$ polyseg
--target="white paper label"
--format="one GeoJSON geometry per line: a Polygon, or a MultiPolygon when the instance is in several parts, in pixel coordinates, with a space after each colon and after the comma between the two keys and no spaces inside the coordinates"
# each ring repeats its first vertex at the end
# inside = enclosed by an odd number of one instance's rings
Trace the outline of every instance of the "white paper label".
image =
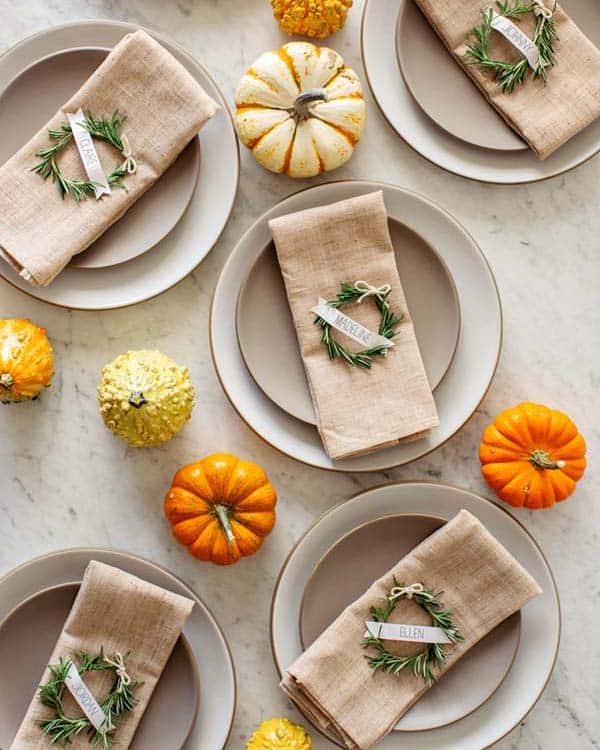
{"type": "Polygon", "coordinates": [[[368,634],[383,640],[403,641],[425,643],[452,643],[441,628],[430,626],[415,625],[407,624],[385,623],[369,621],[366,624],[368,634]]]}
{"type": "Polygon", "coordinates": [[[97,153],[92,137],[84,126],[85,116],[81,108],[74,114],[68,113],[67,116],[82,162],[89,179],[96,184],[95,189],[96,200],[106,194],[111,195],[111,190],[97,153]]]}
{"type": "Polygon", "coordinates": [[[539,63],[539,50],[531,39],[525,34],[509,19],[496,13],[490,25],[506,39],[524,56],[532,70],[536,70],[539,63]]]}
{"type": "Polygon", "coordinates": [[[340,311],[329,305],[325,299],[319,298],[318,305],[310,310],[323,319],[334,328],[347,336],[357,343],[367,348],[379,346],[388,348],[394,345],[392,341],[378,334],[373,332],[340,311]]]}
{"type": "Polygon", "coordinates": [[[100,731],[106,717],[102,709],[83,681],[76,667],[72,662],[65,681],[66,686],[84,713],[97,731],[100,731]]]}

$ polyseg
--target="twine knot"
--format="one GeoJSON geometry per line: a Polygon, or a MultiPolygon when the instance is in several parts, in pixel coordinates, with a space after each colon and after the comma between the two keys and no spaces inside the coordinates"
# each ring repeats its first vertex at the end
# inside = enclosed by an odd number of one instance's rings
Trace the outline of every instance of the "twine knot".
{"type": "Polygon", "coordinates": [[[379,287],[376,287],[363,280],[357,280],[354,285],[356,289],[363,293],[357,300],[360,304],[366,297],[375,296],[383,300],[390,292],[392,288],[390,284],[384,284],[379,287]]]}
{"type": "Polygon", "coordinates": [[[127,136],[124,134],[122,134],[121,139],[123,146],[122,154],[125,160],[123,164],[123,169],[125,169],[128,174],[135,174],[137,170],[137,163],[135,159],[132,154],[131,148],[127,136]]]}
{"type": "Polygon", "coordinates": [[[113,660],[108,657],[104,657],[106,662],[115,668],[115,672],[119,681],[117,688],[117,693],[121,693],[123,689],[131,684],[131,678],[127,672],[123,656],[120,652],[116,652],[113,660]]]}
{"type": "Polygon", "coordinates": [[[390,592],[390,599],[394,600],[405,596],[409,599],[412,599],[414,595],[420,594],[424,592],[424,588],[423,584],[419,582],[416,582],[408,586],[395,586],[390,592]]]}
{"type": "Polygon", "coordinates": [[[542,18],[544,22],[552,18],[554,11],[554,7],[552,10],[547,7],[542,0],[533,0],[534,6],[534,15],[542,18]]]}

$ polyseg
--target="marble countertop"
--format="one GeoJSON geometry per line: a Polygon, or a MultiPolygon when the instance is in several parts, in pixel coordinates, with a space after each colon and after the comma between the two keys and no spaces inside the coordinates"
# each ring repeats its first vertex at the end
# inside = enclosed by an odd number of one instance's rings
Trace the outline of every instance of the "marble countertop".
{"type": "MultiPolygon", "coordinates": [[[[368,91],[369,120],[365,137],[351,161],[334,178],[369,178],[392,182],[419,191],[441,203],[467,227],[486,253],[496,276],[504,306],[504,348],[496,378],[484,402],[464,429],[442,448],[405,468],[373,475],[334,474],[305,467],[276,452],[252,433],[233,412],[217,381],[210,358],[207,327],[210,299],[221,267],[240,235],[259,214],[304,184],[265,172],[244,152],[240,190],[230,222],[217,246],[193,274],[161,297],[129,309],[98,313],[70,312],[34,300],[4,283],[0,283],[0,317],[28,317],[47,327],[55,349],[57,372],[51,389],[36,403],[2,408],[0,434],[0,575],[34,555],[74,545],[112,546],[149,557],[171,569],[193,586],[212,608],[232,645],[239,685],[239,702],[229,748],[241,749],[253,728],[266,717],[297,714],[279,691],[269,646],[268,613],[275,577],[291,545],[323,511],[360,490],[391,480],[443,480],[490,495],[479,474],[477,447],[484,426],[500,410],[521,400],[537,400],[570,413],[586,436],[592,461],[600,446],[598,407],[600,332],[600,158],[596,158],[569,174],[530,186],[506,187],[486,186],[447,174],[415,154],[388,127],[368,91]],[[162,515],[162,497],[176,467],[216,450],[232,451],[263,464],[280,494],[278,525],[261,552],[232,570],[195,562],[172,538],[162,515]],[[97,413],[95,392],[101,366],[126,349],[159,348],[189,367],[198,392],[192,422],[170,443],[158,449],[129,450],[106,432],[97,413]]],[[[563,605],[563,640],[553,678],[538,705],[517,729],[495,746],[501,750],[560,750],[565,746],[582,750],[599,748],[600,710],[597,676],[600,670],[597,627],[600,586],[598,559],[600,510],[598,474],[593,463],[573,498],[550,511],[515,513],[541,544],[555,572],[563,605]]],[[[87,0],[30,0],[26,4],[0,0],[0,50],[49,25],[90,17],[122,19],[158,29],[190,49],[210,68],[230,102],[236,81],[259,53],[285,41],[271,15],[268,0],[87,0]]],[[[359,56],[361,0],[356,0],[347,27],[330,42],[365,79],[359,56]]],[[[314,750],[334,747],[315,735],[314,750]]]]}

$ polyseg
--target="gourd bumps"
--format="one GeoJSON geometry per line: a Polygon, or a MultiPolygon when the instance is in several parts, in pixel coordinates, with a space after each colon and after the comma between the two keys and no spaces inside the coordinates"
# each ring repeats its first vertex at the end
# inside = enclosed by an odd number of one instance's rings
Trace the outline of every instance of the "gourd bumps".
{"type": "Polygon", "coordinates": [[[324,38],[339,31],[345,23],[348,11],[352,4],[352,0],[272,0],[273,14],[280,24],[282,30],[289,35],[297,34],[317,38],[324,38]]]}

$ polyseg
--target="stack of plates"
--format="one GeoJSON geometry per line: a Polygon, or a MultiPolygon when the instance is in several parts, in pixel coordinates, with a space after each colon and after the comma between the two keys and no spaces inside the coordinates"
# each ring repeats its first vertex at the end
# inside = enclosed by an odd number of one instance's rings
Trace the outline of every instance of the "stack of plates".
{"type": "Polygon", "coordinates": [[[167,571],[150,562],[121,552],[93,549],[70,549],[35,559],[16,569],[0,580],[0,657],[3,666],[0,675],[0,750],[8,750],[37,688],[80,585],[86,567],[92,559],[112,565],[166,589],[194,600],[195,605],[145,712],[131,746],[132,750],[222,750],[229,736],[235,710],[236,695],[235,676],[230,650],[223,634],[209,610],[193,591],[167,571]]]}
{"type": "MultiPolygon", "coordinates": [[[[600,151],[600,120],[593,124],[544,161],[539,161],[522,140],[510,129],[457,64],[412,0],[365,0],[362,23],[362,49],[364,66],[374,96],[388,122],[405,141],[427,159],[451,172],[480,181],[505,184],[533,182],[566,172],[584,162],[600,151]],[[397,24],[390,23],[390,18],[397,18],[397,24]]],[[[565,0],[561,4],[596,45],[600,46],[600,5],[594,0],[565,0]]]]}
{"type": "MultiPolygon", "coordinates": [[[[239,173],[239,152],[234,127],[225,99],[204,67],[181,48],[155,32],[149,32],[183,64],[221,108],[163,176],[125,215],[86,250],[73,258],[69,266],[45,289],[33,288],[1,260],[0,274],[9,282],[35,297],[65,307],[97,310],[124,306],[148,299],[171,287],[194,269],[215,244],[227,221],[236,195],[239,173]]],[[[121,38],[140,27],[113,21],[86,21],[52,28],[24,40],[0,57],[0,126],[6,135],[0,144],[0,165],[8,159],[38,131],[87,79],[121,38]]]]}
{"type": "Polygon", "coordinates": [[[321,185],[293,194],[258,219],[240,240],[227,261],[215,290],[210,324],[213,359],[222,386],[239,415],[265,440],[291,457],[311,465],[342,471],[377,471],[407,463],[436,448],[458,431],[477,408],[492,380],[500,352],[502,335],[501,307],[493,275],[480,249],[462,226],[443,209],[422,196],[391,185],[362,181],[345,181],[321,185]],[[424,361],[440,416],[440,425],[428,437],[362,457],[333,461],[326,456],[315,425],[316,421],[284,287],[268,227],[269,218],[355,196],[383,189],[398,267],[424,361]]]}
{"type": "Polygon", "coordinates": [[[549,566],[533,538],[509,513],[476,494],[447,485],[409,482],[380,487],[363,493],[325,513],[294,547],[279,574],[272,602],[271,617],[271,639],[275,663],[280,674],[364,591],[421,541],[464,508],[472,512],[536,579],[544,592],[486,636],[404,715],[393,731],[377,747],[383,750],[480,750],[495,743],[519,723],[538,700],[552,672],[558,650],[560,634],[560,611],[557,589],[549,566]]]}

